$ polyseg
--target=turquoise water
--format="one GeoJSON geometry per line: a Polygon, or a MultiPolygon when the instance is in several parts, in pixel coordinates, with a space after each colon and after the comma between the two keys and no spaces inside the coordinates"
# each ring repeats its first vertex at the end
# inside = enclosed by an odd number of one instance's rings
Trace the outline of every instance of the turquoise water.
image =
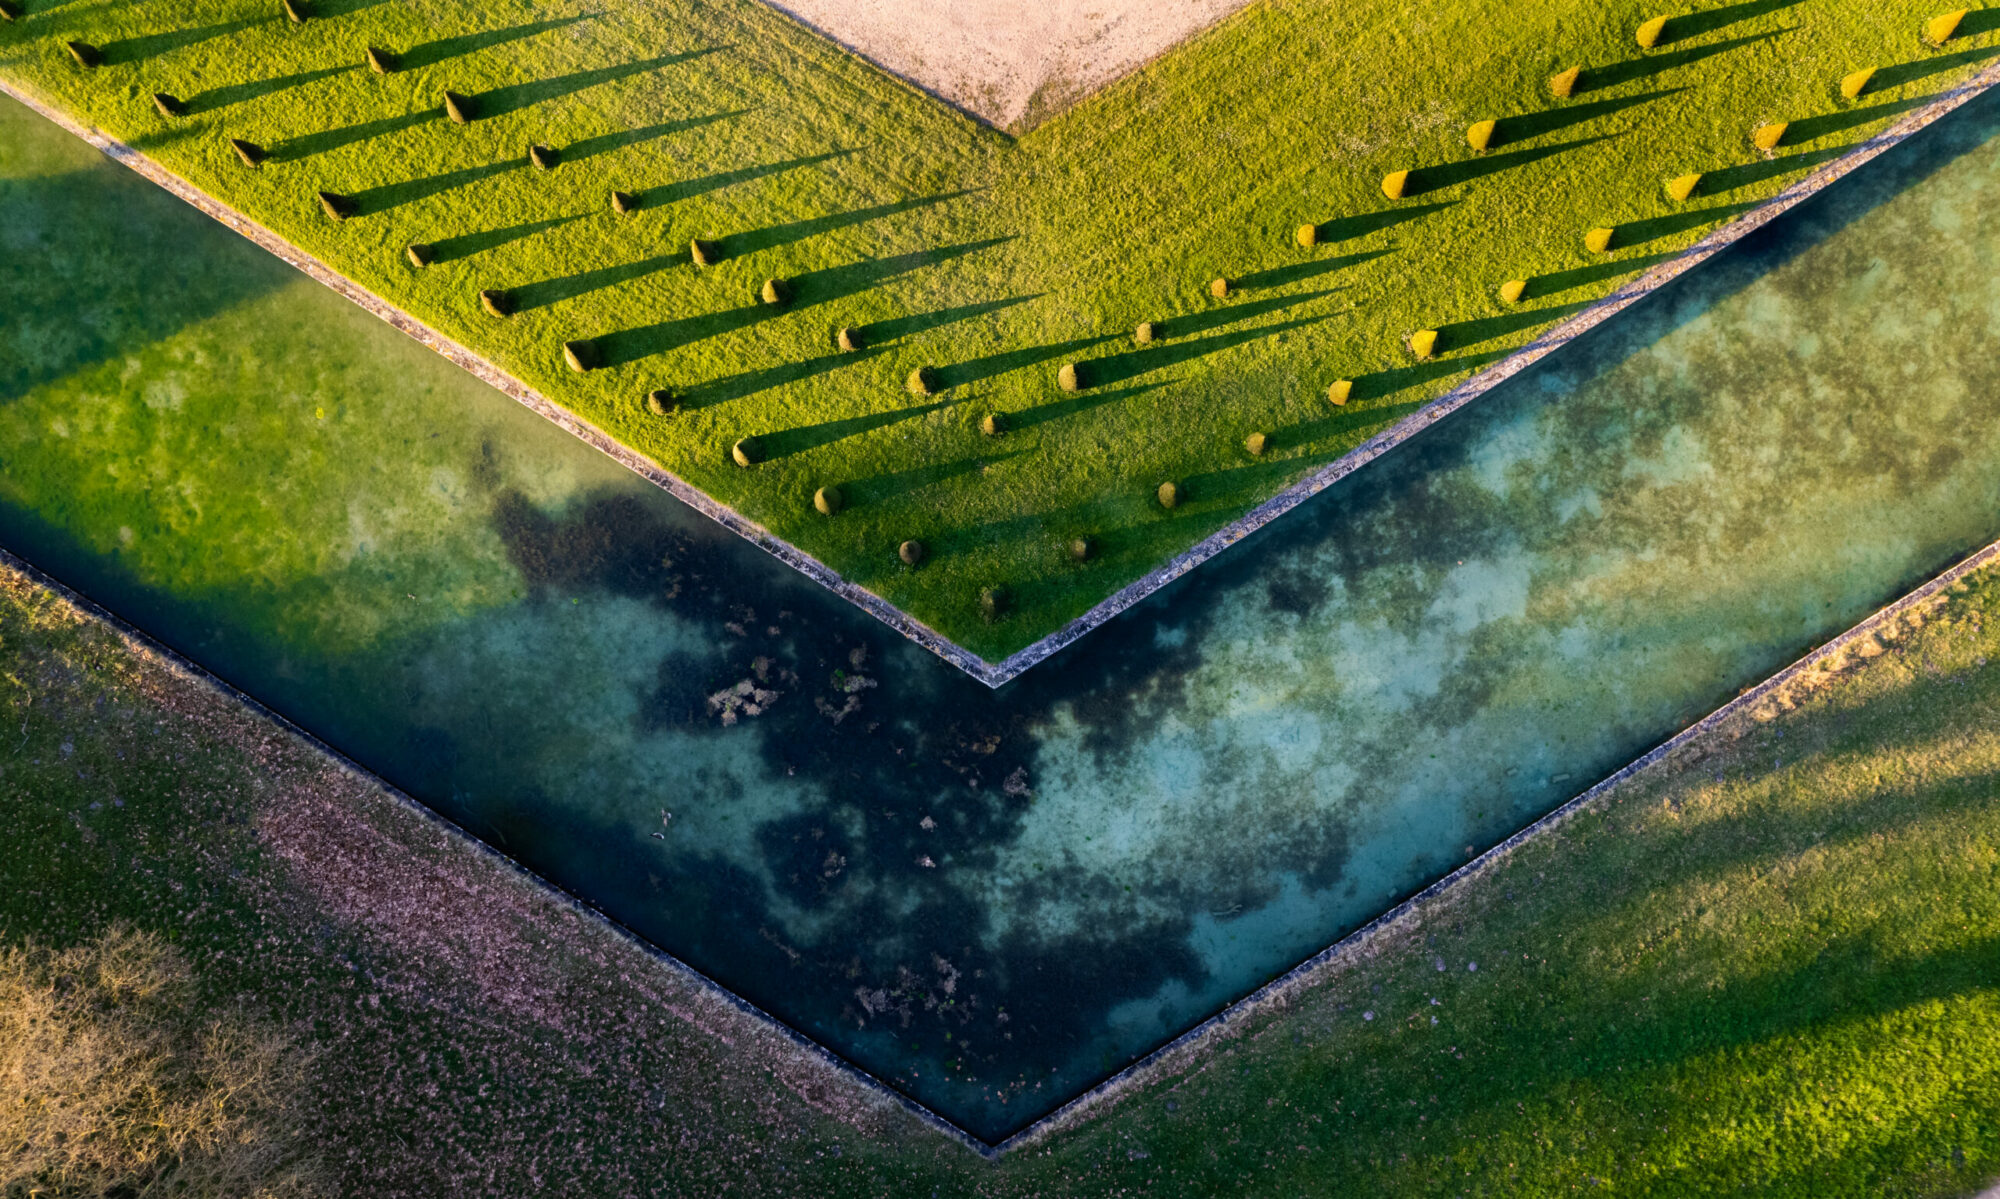
{"type": "Polygon", "coordinates": [[[2000,531],[2000,356],[1999,105],[1984,100],[995,693],[970,681],[259,251],[10,104],[0,112],[0,542],[86,592],[643,935],[984,1138],[1002,1137],[1545,812],[1756,679],[2000,531]]]}

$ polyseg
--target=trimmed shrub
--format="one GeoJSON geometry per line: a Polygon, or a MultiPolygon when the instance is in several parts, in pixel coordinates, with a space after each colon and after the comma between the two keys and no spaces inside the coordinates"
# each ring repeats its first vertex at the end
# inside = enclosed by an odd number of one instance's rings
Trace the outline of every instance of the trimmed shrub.
{"type": "Polygon", "coordinates": [[[1850,101],[1855,100],[1863,95],[1876,72],[1876,68],[1870,67],[1850,73],[1841,79],[1839,85],[1839,90],[1842,98],[1850,101]]]}
{"type": "Polygon", "coordinates": [[[1956,35],[1960,23],[1970,10],[1959,9],[1930,18],[1923,26],[1923,40],[1934,47],[1941,47],[1956,35]]]}
{"type": "Polygon", "coordinates": [[[837,331],[835,339],[838,349],[844,352],[854,352],[864,348],[865,338],[860,329],[853,327],[842,327],[837,331]]]}
{"type": "Polygon", "coordinates": [[[1081,563],[1087,561],[1094,556],[1096,549],[1095,541],[1088,537],[1077,537],[1070,542],[1068,548],[1069,555],[1072,561],[1081,563]]]}
{"type": "Polygon", "coordinates": [[[1439,335],[1437,331],[1428,329],[1417,331],[1409,335],[1405,344],[1410,353],[1419,360],[1426,360],[1432,358],[1436,352],[1439,335]]]}
{"type": "Polygon", "coordinates": [[[1615,229],[1610,227],[1596,227],[1587,231],[1584,238],[1584,243],[1587,250],[1593,253],[1604,253],[1609,251],[1612,247],[1615,236],[1615,229]]]}
{"type": "Polygon", "coordinates": [[[1524,297],[1527,287],[1527,281],[1518,279],[1505,281],[1500,287],[1498,294],[1503,303],[1510,304],[1518,303],[1524,297]]]}
{"type": "Polygon", "coordinates": [[[1319,227],[1315,224],[1299,225],[1295,232],[1295,239],[1300,248],[1314,248],[1319,242],[1319,227]]]}
{"type": "Polygon", "coordinates": [[[1139,344],[1148,344],[1156,340],[1160,334],[1159,326],[1154,322],[1146,321],[1136,326],[1133,336],[1135,342],[1139,344]]]}
{"type": "Polygon", "coordinates": [[[481,306],[487,313],[497,317],[508,317],[515,311],[515,303],[511,293],[500,289],[488,289],[478,292],[478,299],[481,306]]]}
{"type": "Polygon", "coordinates": [[[533,167],[542,171],[552,170],[559,163],[559,153],[555,148],[540,144],[530,145],[528,152],[528,158],[533,167]]]}
{"type": "Polygon", "coordinates": [[[356,202],[349,196],[322,190],[316,193],[319,202],[326,215],[336,221],[343,221],[357,212],[356,202]]]}
{"type": "Polygon", "coordinates": [[[1337,407],[1345,405],[1351,396],[1353,387],[1352,379],[1339,379],[1329,385],[1327,392],[1327,399],[1330,404],[1337,407]]]}
{"type": "Polygon", "coordinates": [[[1490,119],[1474,122],[1468,127],[1466,135],[1467,141],[1472,150],[1479,153],[1484,153],[1491,143],[1497,127],[1497,121],[1490,119]]]}
{"type": "Polygon", "coordinates": [[[760,301],[768,305],[784,305],[790,300],[790,289],[786,281],[776,278],[766,278],[759,291],[760,301]]]}
{"type": "Polygon", "coordinates": [[[1560,99],[1567,99],[1571,97],[1582,73],[1580,66],[1573,66],[1549,78],[1549,88],[1553,96],[1560,99]]]}
{"type": "Polygon", "coordinates": [[[22,8],[11,0],[0,0],[0,19],[9,22],[17,21],[25,14],[22,8]]]}
{"type": "Polygon", "coordinates": [[[1390,200],[1400,200],[1404,195],[1412,172],[1408,170],[1399,170],[1390,173],[1383,178],[1381,186],[1384,195],[1390,200]]]}
{"type": "Polygon", "coordinates": [[[913,396],[931,396],[939,389],[939,379],[934,368],[927,366],[918,366],[906,378],[906,388],[913,396]]]}
{"type": "Polygon", "coordinates": [[[304,24],[311,15],[302,0],[281,0],[281,9],[288,21],[294,24],[304,24]]]}
{"type": "Polygon", "coordinates": [[[643,401],[646,410],[656,416],[664,416],[672,413],[678,408],[680,401],[678,396],[668,389],[655,389],[648,392],[643,401]]]}
{"type": "Polygon", "coordinates": [[[594,342],[586,339],[579,339],[563,342],[563,354],[565,362],[570,369],[578,373],[588,372],[597,366],[597,348],[594,342]]]}
{"type": "Polygon", "coordinates": [[[696,238],[690,241],[690,257],[695,266],[706,267],[714,265],[721,260],[721,251],[715,243],[696,238]]]}
{"type": "Polygon", "coordinates": [[[921,541],[910,539],[900,543],[897,553],[900,560],[907,565],[914,566],[922,562],[927,555],[927,549],[921,541]]]}
{"type": "Polygon", "coordinates": [[[253,168],[261,166],[267,156],[267,152],[257,144],[237,138],[228,138],[228,143],[245,165],[253,168]]]}
{"type": "Polygon", "coordinates": [[[1771,152],[1781,144],[1788,130],[1788,122],[1776,122],[1757,127],[1751,134],[1751,140],[1754,147],[1760,151],[1771,152]]]}
{"type": "Polygon", "coordinates": [[[95,68],[102,63],[102,54],[98,47],[81,41],[68,41],[63,44],[70,55],[79,66],[86,68],[95,68]]]}
{"type": "Polygon", "coordinates": [[[1227,277],[1217,277],[1211,281],[1208,287],[1209,293],[1212,297],[1217,299],[1226,298],[1232,289],[1232,282],[1227,277]]]}
{"type": "Polygon", "coordinates": [[[471,123],[475,119],[477,106],[473,97],[447,90],[443,93],[444,99],[444,110],[447,116],[452,122],[463,125],[471,123]]]}
{"type": "Polygon", "coordinates": [[[1643,49],[1650,50],[1657,45],[1666,28],[1668,18],[1659,15],[1644,22],[1636,29],[1635,38],[1638,45],[1643,49]]]}
{"type": "Polygon", "coordinates": [[[1677,202],[1685,202],[1695,193],[1702,179],[1702,174],[1698,172],[1683,175],[1675,178],[1666,184],[1666,192],[1671,199],[1677,202]]]}
{"type": "Polygon", "coordinates": [[[1263,456],[1271,446],[1271,440],[1264,432],[1254,432],[1245,439],[1245,448],[1250,455],[1257,457],[1263,456]]]}
{"type": "Polygon", "coordinates": [[[1175,482],[1169,481],[1160,484],[1156,490],[1156,497],[1159,504],[1164,508],[1171,509],[1176,507],[1181,500],[1180,490],[1175,482]]]}
{"type": "Polygon", "coordinates": [[[813,499],[814,508],[823,515],[832,516],[838,513],[844,505],[844,495],[838,486],[830,485],[816,489],[813,499]]]}
{"type": "Polygon", "coordinates": [[[628,215],[640,208],[642,201],[639,195],[618,190],[611,191],[610,204],[612,211],[620,215],[628,215]]]}
{"type": "Polygon", "coordinates": [[[990,623],[996,621],[1006,614],[1011,605],[1011,595],[1004,587],[992,586],[980,589],[979,598],[979,606],[983,619],[990,623]]]}
{"type": "Polygon", "coordinates": [[[432,246],[422,243],[412,243],[406,247],[406,257],[413,266],[420,269],[429,266],[435,259],[435,252],[432,246]]]}
{"type": "Polygon", "coordinates": [[[1057,379],[1059,387],[1064,391],[1075,392],[1083,389],[1086,385],[1082,363],[1066,363],[1059,369],[1057,379]]]}
{"type": "Polygon", "coordinates": [[[733,461],[740,467],[749,467],[762,461],[764,457],[764,448],[760,439],[755,436],[748,436],[736,441],[731,448],[730,455],[733,461]]]}
{"type": "Polygon", "coordinates": [[[154,105],[161,115],[168,118],[177,118],[185,114],[185,106],[180,99],[171,94],[162,92],[153,94],[151,98],[154,105]]]}
{"type": "Polygon", "coordinates": [[[980,430],[984,436],[993,437],[998,436],[1008,431],[1009,423],[1005,414],[1000,412],[990,412],[982,416],[979,424],[980,430]]]}
{"type": "Polygon", "coordinates": [[[364,52],[365,63],[374,74],[387,74],[396,72],[399,67],[399,60],[393,52],[374,46],[367,46],[364,52]]]}

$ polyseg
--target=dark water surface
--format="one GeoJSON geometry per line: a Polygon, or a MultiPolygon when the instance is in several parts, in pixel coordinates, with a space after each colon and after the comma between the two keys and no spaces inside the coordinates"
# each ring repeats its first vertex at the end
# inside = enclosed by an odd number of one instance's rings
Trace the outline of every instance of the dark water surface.
{"type": "Polygon", "coordinates": [[[8,102],[0,109],[0,540],[670,951],[984,1138],[1001,1137],[1449,870],[2000,530],[2000,105],[1984,99],[996,693],[974,683],[273,259],[8,102]]]}

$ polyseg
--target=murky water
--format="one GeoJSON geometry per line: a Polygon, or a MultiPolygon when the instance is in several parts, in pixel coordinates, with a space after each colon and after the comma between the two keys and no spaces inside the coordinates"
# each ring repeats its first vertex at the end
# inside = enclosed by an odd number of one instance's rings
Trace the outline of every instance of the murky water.
{"type": "Polygon", "coordinates": [[[974,684],[217,226],[9,104],[0,116],[0,539],[656,942],[982,1136],[1000,1137],[1420,887],[2000,530],[1999,104],[1983,100],[1746,245],[1387,458],[997,694],[974,684]]]}

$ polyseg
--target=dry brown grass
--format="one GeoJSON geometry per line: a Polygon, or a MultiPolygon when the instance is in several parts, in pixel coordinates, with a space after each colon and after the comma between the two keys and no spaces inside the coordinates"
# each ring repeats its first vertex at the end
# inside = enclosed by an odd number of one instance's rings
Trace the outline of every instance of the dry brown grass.
{"type": "Polygon", "coordinates": [[[193,977],[183,957],[159,936],[117,927],[87,945],[59,951],[34,946],[0,949],[0,1197],[101,1197],[197,1196],[220,1199],[308,1196],[326,1191],[319,1166],[308,1154],[294,1103],[304,1078],[305,1059],[282,1035],[246,1022],[210,1019],[193,1004],[193,977]]]}

